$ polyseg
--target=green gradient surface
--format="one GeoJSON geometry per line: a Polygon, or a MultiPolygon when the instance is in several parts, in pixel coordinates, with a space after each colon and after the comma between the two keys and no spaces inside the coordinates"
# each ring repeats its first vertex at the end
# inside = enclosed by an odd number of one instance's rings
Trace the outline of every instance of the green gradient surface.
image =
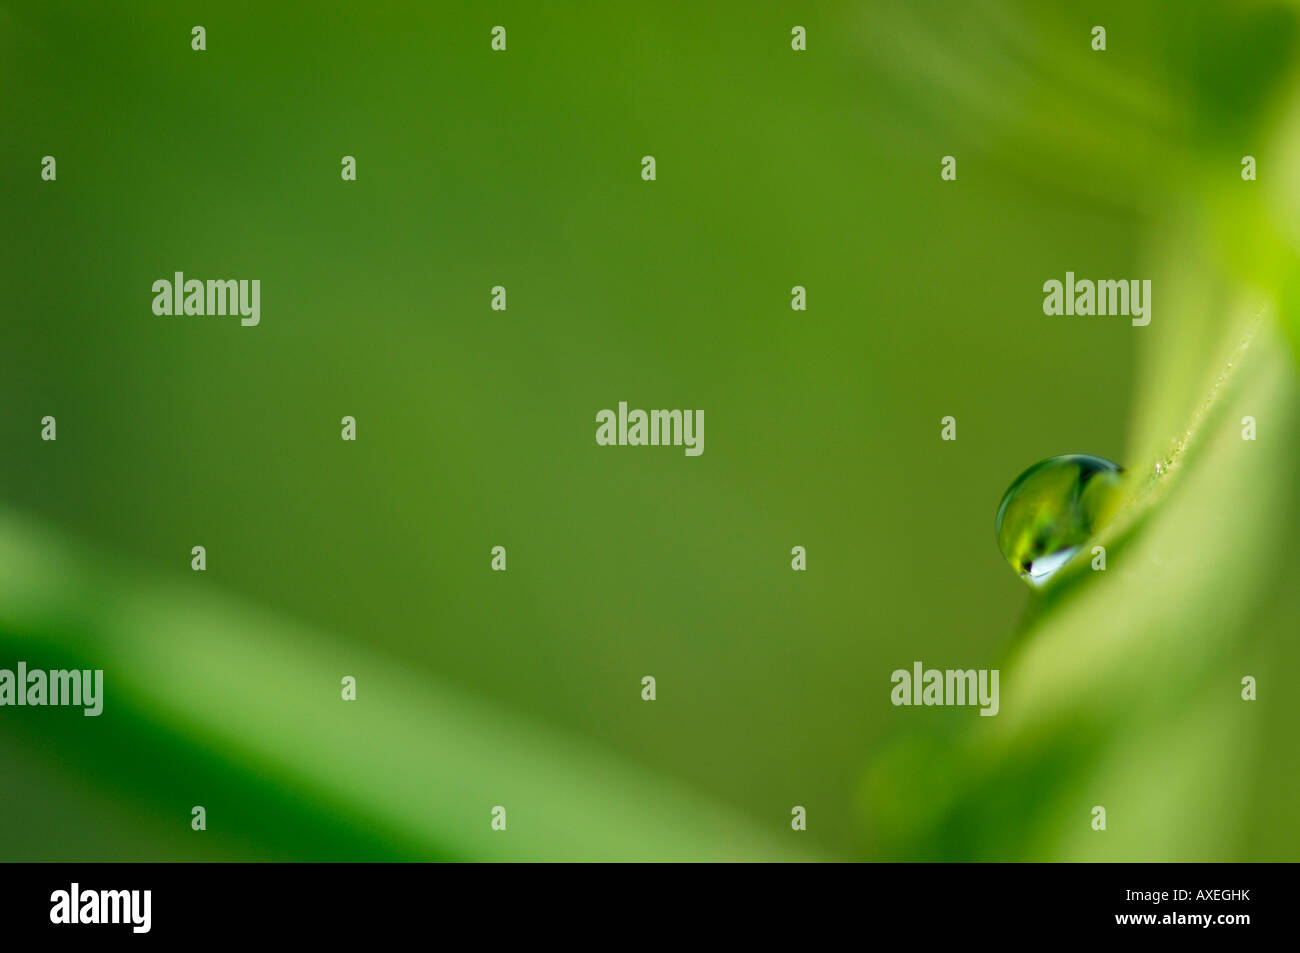
{"type": "Polygon", "coordinates": [[[358,5],[0,3],[0,281],[0,665],[103,667],[106,711],[0,708],[0,859],[1294,859],[1300,851],[1295,644],[1296,288],[1297,9],[1289,4],[1118,3],[1064,12],[1031,3],[626,4],[358,5]],[[1018,472],[1053,453],[1091,452],[1144,474],[1194,420],[1249,316],[1263,313],[1255,358],[1201,424],[1198,446],[1116,548],[1107,574],[1035,598],[1005,565],[992,534],[997,501],[1018,472]],[[1003,668],[1002,713],[891,707],[889,673],[918,659],[938,668],[1003,668]],[[150,284],[173,274],[262,280],[261,323],[154,316],[150,284]],[[596,446],[595,412],[618,405],[706,410],[706,452],[596,446]],[[1045,317],[1041,287],[1065,275],[1153,279],[1153,320],[1045,317]],[[1089,840],[1088,809],[1112,803],[1112,838],[1089,840]],[[1239,701],[1241,675],[1259,675],[1259,701],[1239,701]],[[1260,181],[1240,180],[1241,155],[1259,157],[1260,181]],[[1237,438],[1243,413],[1260,421],[1255,444],[1237,438]],[[1107,52],[1088,49],[1094,22],[1108,26],[1107,52]],[[357,702],[338,700],[342,675],[358,677],[357,702]],[[494,804],[508,806],[508,832],[489,831],[494,804]],[[808,27],[808,52],[790,51],[793,24],[808,27]],[[357,157],[358,181],[339,181],[341,156],[357,157]],[[208,831],[189,830],[193,804],[208,807],[208,831]],[[488,570],[494,545],[508,548],[509,571],[488,570]],[[791,546],[807,547],[808,572],[790,571],[791,546]],[[791,805],[808,808],[807,832],[790,830],[791,805]],[[943,155],[958,157],[957,182],[939,180],[943,155]],[[488,308],[493,285],[508,287],[508,311],[488,308]],[[808,288],[808,311],[790,310],[791,286],[808,288]],[[357,418],[357,442],[339,440],[341,416],[357,418]],[[489,50],[495,24],[508,27],[507,52],[489,50]],[[58,441],[39,439],[44,415],[58,417],[58,441]],[[190,547],[202,544],[209,570],[190,571],[190,547]],[[192,25],[206,26],[207,51],[190,50],[192,25]],[[944,415],[957,417],[958,440],[939,440],[944,415]],[[38,175],[45,154],[58,158],[57,182],[38,175]],[[657,182],[639,178],[645,154],[657,157],[657,182]],[[645,674],[657,677],[658,700],[640,700],[645,674]]]}

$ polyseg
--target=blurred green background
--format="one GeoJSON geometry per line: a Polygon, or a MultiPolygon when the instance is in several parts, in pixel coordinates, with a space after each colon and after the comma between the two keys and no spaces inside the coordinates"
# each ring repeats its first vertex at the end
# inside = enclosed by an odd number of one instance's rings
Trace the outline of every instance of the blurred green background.
{"type": "Polygon", "coordinates": [[[1296,569],[1296,266],[1300,119],[1296,5],[1273,3],[953,3],[474,4],[0,3],[0,280],[0,667],[103,667],[108,698],[97,720],[74,709],[0,709],[0,859],[1295,859],[1300,850],[1296,569]],[[1110,568],[1032,596],[995,549],[992,520],[1004,488],[1030,463],[1059,452],[1094,452],[1132,469],[1132,516],[1110,547],[1110,568]],[[889,673],[919,660],[938,668],[1002,668],[1002,713],[891,707],[889,673]],[[705,454],[596,446],[594,414],[623,400],[633,407],[704,408],[705,454]],[[1153,278],[1153,322],[1043,316],[1041,285],[1069,270],[1084,278],[1153,278]],[[153,316],[151,282],[179,270],[193,278],[260,278],[262,322],[153,316]],[[1188,446],[1166,479],[1143,483],[1176,440],[1188,446]],[[358,701],[339,701],[339,678],[357,676],[358,701]],[[1239,440],[1243,413],[1258,418],[1258,441],[1239,440]],[[488,571],[494,545],[508,548],[508,572],[488,571]],[[508,288],[509,311],[489,310],[490,288],[508,288]],[[1239,699],[1244,674],[1259,678],[1259,701],[1239,699]],[[790,571],[791,546],[807,547],[808,572],[790,571]],[[1259,182],[1241,181],[1244,154],[1258,157],[1259,182]],[[358,181],[340,181],[341,156],[357,157],[358,181]],[[341,416],[356,416],[357,442],[339,440],[341,416]],[[808,288],[808,311],[790,310],[791,286],[808,288]],[[207,547],[208,572],[190,571],[193,545],[207,547]],[[958,441],[939,440],[942,416],[957,417],[958,441]],[[1110,812],[1104,835],[1088,827],[1095,804],[1110,812]],[[958,181],[940,181],[942,156],[957,157],[958,181]],[[808,831],[791,831],[791,806],[807,807],[808,831]],[[208,830],[190,830],[191,806],[206,806],[208,830]],[[507,27],[508,51],[489,50],[494,25],[507,27]],[[58,418],[58,441],[39,439],[44,415],[58,418]],[[793,25],[807,27],[808,51],[790,50],[793,25]],[[508,808],[507,832],[488,828],[496,804],[508,808]],[[1089,48],[1094,24],[1108,29],[1106,52],[1089,48]],[[58,159],[57,182],[39,178],[45,154],[58,159]],[[658,181],[640,180],[645,154],[657,157],[658,181]],[[658,700],[640,700],[645,674],[657,677],[658,700]],[[193,25],[207,28],[207,51],[190,49],[193,25]]]}

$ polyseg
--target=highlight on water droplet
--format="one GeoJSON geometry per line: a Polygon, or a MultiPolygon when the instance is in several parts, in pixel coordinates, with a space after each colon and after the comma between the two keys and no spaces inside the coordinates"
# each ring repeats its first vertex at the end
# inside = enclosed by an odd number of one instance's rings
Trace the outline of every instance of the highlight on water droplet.
{"type": "Polygon", "coordinates": [[[1033,587],[1041,586],[1057,572],[1112,515],[1120,498],[1121,467],[1105,458],[1083,454],[1065,454],[1048,458],[1027,469],[1011,485],[1004,495],[997,513],[995,530],[999,548],[1014,570],[1033,587]]]}

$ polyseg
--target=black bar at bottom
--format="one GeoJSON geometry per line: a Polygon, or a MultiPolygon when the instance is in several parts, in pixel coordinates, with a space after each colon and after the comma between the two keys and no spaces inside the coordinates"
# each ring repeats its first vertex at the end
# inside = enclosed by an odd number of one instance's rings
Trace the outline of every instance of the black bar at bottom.
{"type": "Polygon", "coordinates": [[[619,936],[669,939],[721,932],[734,939],[752,932],[768,940],[781,932],[807,940],[841,926],[860,939],[903,931],[921,940],[1066,937],[1167,938],[1177,943],[1199,936],[1219,942],[1293,934],[1292,865],[1185,864],[989,865],[919,864],[810,867],[727,865],[725,871],[678,865],[619,865],[596,872],[576,864],[543,873],[533,865],[313,864],[0,864],[0,919],[7,940],[24,937],[94,943],[112,938],[136,942],[259,938],[309,940],[400,938],[414,928],[426,928],[429,939],[490,939],[515,930],[533,940],[551,936],[612,942],[619,936]]]}

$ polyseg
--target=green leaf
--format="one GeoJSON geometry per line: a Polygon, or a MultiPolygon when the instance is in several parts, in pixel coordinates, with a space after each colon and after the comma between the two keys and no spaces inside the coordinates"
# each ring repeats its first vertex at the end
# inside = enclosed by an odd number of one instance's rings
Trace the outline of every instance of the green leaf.
{"type": "MultiPolygon", "coordinates": [[[[861,802],[876,848],[889,857],[997,860],[1190,860],[1248,856],[1294,856],[1298,836],[1293,822],[1282,831],[1243,830],[1243,818],[1271,813],[1254,809],[1275,785],[1295,784],[1295,758],[1276,760],[1262,747],[1278,726],[1296,723],[1288,670],[1278,665],[1294,635],[1295,539],[1296,426],[1300,422],[1295,369],[1284,341],[1271,321],[1237,322],[1198,402],[1181,428],[1164,426],[1163,450],[1149,436],[1162,428],[1139,407],[1137,433],[1149,449],[1130,481],[1128,508],[1097,541],[1107,546],[1107,571],[1091,572],[1087,552],[1031,606],[1029,621],[1000,660],[1001,711],[994,717],[972,717],[965,731],[919,730],[880,755],[865,776],[861,802]],[[1265,430],[1255,441],[1242,440],[1240,419],[1252,415],[1265,430]],[[1243,701],[1241,680],[1248,674],[1260,679],[1261,700],[1243,701]],[[1093,807],[1107,809],[1107,831],[1092,830],[1093,807]]],[[[1180,401],[1152,403],[1163,415],[1180,401]]]]}
{"type": "MultiPolygon", "coordinates": [[[[124,819],[153,844],[140,857],[213,855],[306,858],[642,860],[806,858],[792,840],[778,837],[789,821],[777,816],[765,830],[672,781],[654,775],[618,755],[453,689],[428,672],[412,670],[379,653],[249,607],[188,582],[124,572],[69,545],[12,513],[0,513],[0,643],[7,654],[45,667],[103,668],[106,699],[102,716],[86,719],[79,710],[8,709],[15,717],[41,717],[40,735],[97,788],[129,792],[148,816],[124,819]],[[201,834],[189,831],[190,808],[198,803],[207,809],[209,829],[201,834]],[[507,831],[490,830],[490,811],[499,804],[507,809],[507,831]],[[357,677],[357,700],[340,700],[341,676],[357,677]]],[[[643,704],[633,683],[628,704],[643,704]]],[[[62,852],[47,843],[42,856],[62,852]]]]}

